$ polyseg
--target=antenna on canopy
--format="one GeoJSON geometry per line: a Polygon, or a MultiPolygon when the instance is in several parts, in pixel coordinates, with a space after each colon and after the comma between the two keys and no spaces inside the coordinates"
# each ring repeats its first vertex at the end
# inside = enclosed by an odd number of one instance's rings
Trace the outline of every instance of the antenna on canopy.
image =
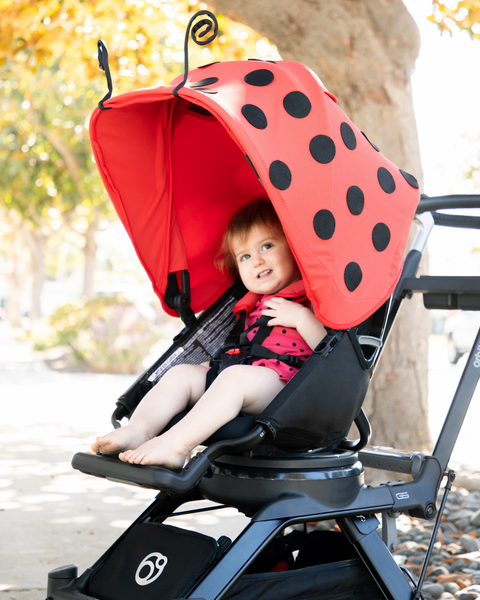
{"type": "Polygon", "coordinates": [[[184,46],[184,76],[183,81],[178,84],[173,91],[173,95],[178,98],[178,92],[185,84],[187,80],[189,67],[188,64],[188,43],[190,34],[190,30],[195,19],[205,14],[209,19],[205,18],[194,25],[192,29],[192,40],[198,45],[203,46],[208,44],[214,40],[218,33],[218,22],[214,14],[207,10],[203,10],[194,14],[190,20],[186,30],[184,46]],[[206,28],[199,32],[198,38],[203,38],[213,29],[213,34],[205,40],[197,39],[197,32],[204,27],[206,28]]]}
{"type": "Polygon", "coordinates": [[[99,39],[97,43],[98,53],[99,68],[105,72],[107,82],[108,90],[109,90],[99,103],[98,105],[101,110],[108,110],[111,108],[104,107],[103,103],[111,97],[113,90],[113,86],[110,71],[108,59],[108,52],[106,44],[102,39],[99,39]]]}

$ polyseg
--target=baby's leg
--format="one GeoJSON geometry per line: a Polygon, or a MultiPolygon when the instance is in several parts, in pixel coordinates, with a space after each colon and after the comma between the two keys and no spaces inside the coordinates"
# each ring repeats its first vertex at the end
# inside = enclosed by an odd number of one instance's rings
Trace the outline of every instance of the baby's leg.
{"type": "Polygon", "coordinates": [[[284,386],[277,373],[270,368],[246,365],[236,365],[224,370],[185,417],[171,429],[160,436],[145,443],[135,450],[123,453],[120,459],[137,464],[154,464],[167,466],[171,468],[181,468],[188,453],[204,441],[223,425],[233,419],[242,411],[248,414],[260,414],[284,386]]]}
{"type": "Polygon", "coordinates": [[[206,374],[208,369],[202,365],[179,365],[170,369],[155,387],[146,394],[134,412],[127,426],[121,427],[102,437],[98,437],[92,447],[93,452],[110,453],[117,453],[138,447],[162,431],[172,418],[187,407],[188,403],[197,401],[205,391],[206,374]]]}

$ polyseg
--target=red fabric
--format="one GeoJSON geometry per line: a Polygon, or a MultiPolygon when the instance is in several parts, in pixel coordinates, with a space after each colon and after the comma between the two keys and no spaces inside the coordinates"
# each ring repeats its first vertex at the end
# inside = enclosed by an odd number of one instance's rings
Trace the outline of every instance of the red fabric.
{"type": "Polygon", "coordinates": [[[400,275],[409,230],[419,198],[419,191],[406,181],[399,169],[374,149],[338,106],[316,76],[305,66],[292,62],[239,61],[216,64],[190,72],[186,86],[179,91],[180,100],[171,95],[178,78],[171,85],[135,91],[112,98],[104,103],[110,110],[93,112],[90,129],[94,155],[107,190],[164,307],[169,314],[177,314],[163,302],[168,273],[188,269],[191,277],[192,308],[196,312],[202,311],[224,292],[230,283],[213,265],[225,224],[237,210],[265,191],[274,204],[302,273],[308,296],[320,321],[330,327],[343,329],[363,321],[390,296],[400,275]],[[326,136],[335,143],[335,158],[326,165],[315,160],[309,148],[313,137],[326,136]],[[307,117],[295,118],[286,111],[284,101],[290,93],[299,91],[307,97],[312,106],[307,117]],[[335,219],[335,231],[331,239],[321,239],[312,226],[318,212],[329,210],[335,219]],[[271,165],[279,161],[288,166],[291,176],[290,186],[283,190],[273,184],[270,175],[271,165]],[[353,215],[347,206],[346,195],[350,186],[359,186],[364,193],[365,205],[361,215],[353,215]],[[380,251],[372,244],[372,233],[377,224],[387,224],[391,237],[387,248],[380,251]],[[345,268],[353,261],[361,267],[362,277],[352,292],[345,283],[345,268]],[[244,109],[253,106],[262,111],[266,119],[266,127],[257,127],[247,120],[244,109]],[[395,191],[387,194],[379,184],[377,173],[380,167],[388,170],[395,183],[395,191]],[[269,71],[273,78],[268,85],[252,85],[244,81],[253,71],[269,71]],[[341,133],[342,124],[348,124],[355,137],[356,148],[352,149],[344,143],[341,133]],[[207,86],[213,94],[190,87],[193,82],[212,77],[219,80],[207,86]],[[191,103],[208,110],[213,116],[203,116],[189,109],[191,103]],[[249,155],[262,184],[246,160],[245,154],[249,155]]]}
{"type": "Polygon", "coordinates": [[[288,566],[286,562],[282,560],[279,560],[270,570],[269,572],[280,572],[289,571],[288,566]]]}
{"type": "MultiPolygon", "coordinates": [[[[310,307],[310,303],[305,294],[305,286],[303,281],[297,281],[274,295],[261,295],[249,292],[235,305],[232,312],[237,313],[245,310],[247,314],[245,329],[251,328],[260,317],[265,308],[265,302],[275,297],[281,297],[310,307]]],[[[312,353],[311,349],[295,328],[273,326],[272,331],[264,341],[262,345],[275,353],[296,356],[303,360],[307,360],[312,353]]],[[[283,362],[272,359],[262,359],[253,360],[252,366],[264,366],[273,370],[278,374],[280,379],[288,382],[298,372],[298,368],[289,366],[283,362]]],[[[253,339],[258,330],[254,329],[247,334],[249,341],[253,339]]]]}

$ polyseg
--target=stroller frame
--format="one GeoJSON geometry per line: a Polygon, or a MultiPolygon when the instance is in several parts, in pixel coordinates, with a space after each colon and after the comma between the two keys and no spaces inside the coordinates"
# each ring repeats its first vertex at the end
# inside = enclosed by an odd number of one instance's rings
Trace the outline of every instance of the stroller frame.
{"type": "MultiPolygon", "coordinates": [[[[399,451],[389,448],[367,446],[370,434],[368,421],[362,410],[355,420],[360,433],[360,441],[341,443],[338,449],[325,453],[299,453],[262,450],[256,446],[266,438],[266,426],[257,422],[248,433],[233,440],[215,442],[191,460],[179,474],[160,467],[143,467],[120,462],[117,458],[79,453],[73,458],[72,467],[86,473],[161,491],[151,505],[95,564],[78,577],[75,564],[50,571],[48,582],[48,600],[93,600],[96,596],[90,595],[89,582],[135,526],[150,521],[162,522],[180,506],[196,500],[207,499],[238,508],[252,519],[245,529],[183,597],[207,600],[219,600],[225,597],[266,546],[285,528],[293,524],[334,519],[375,583],[379,596],[392,600],[408,600],[419,598],[429,552],[418,584],[407,579],[391,554],[396,538],[395,518],[401,513],[429,520],[437,519],[430,545],[431,550],[454,473],[446,469],[480,376],[480,330],[476,338],[448,413],[432,454],[399,451]],[[376,486],[364,485],[363,466],[411,475],[413,481],[395,481],[376,486]],[[438,491],[445,475],[447,479],[445,496],[438,512],[436,505],[438,491]],[[382,538],[376,531],[379,524],[375,514],[382,514],[382,538]]],[[[480,196],[445,196],[433,198],[422,196],[416,218],[418,233],[405,261],[403,272],[392,299],[383,334],[388,336],[403,300],[417,293],[423,294],[425,308],[480,310],[480,277],[415,277],[429,235],[435,224],[454,227],[480,228],[480,217],[453,215],[435,212],[442,209],[480,208],[480,196]]],[[[121,399],[111,419],[116,423],[133,408],[121,399]]],[[[174,353],[176,345],[130,388],[138,390],[138,382],[174,353]]],[[[188,326],[177,340],[178,344],[192,334],[192,326],[188,326]]],[[[372,369],[380,353],[375,351],[372,369]]]]}

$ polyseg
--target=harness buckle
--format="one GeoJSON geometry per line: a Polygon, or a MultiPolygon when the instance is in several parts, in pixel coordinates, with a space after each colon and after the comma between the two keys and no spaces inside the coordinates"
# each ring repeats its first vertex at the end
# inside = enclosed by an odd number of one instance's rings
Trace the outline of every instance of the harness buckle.
{"type": "Polygon", "coordinates": [[[238,348],[233,348],[235,349],[231,349],[226,352],[228,355],[233,356],[231,355],[236,355],[240,354],[241,350],[238,348]]]}

